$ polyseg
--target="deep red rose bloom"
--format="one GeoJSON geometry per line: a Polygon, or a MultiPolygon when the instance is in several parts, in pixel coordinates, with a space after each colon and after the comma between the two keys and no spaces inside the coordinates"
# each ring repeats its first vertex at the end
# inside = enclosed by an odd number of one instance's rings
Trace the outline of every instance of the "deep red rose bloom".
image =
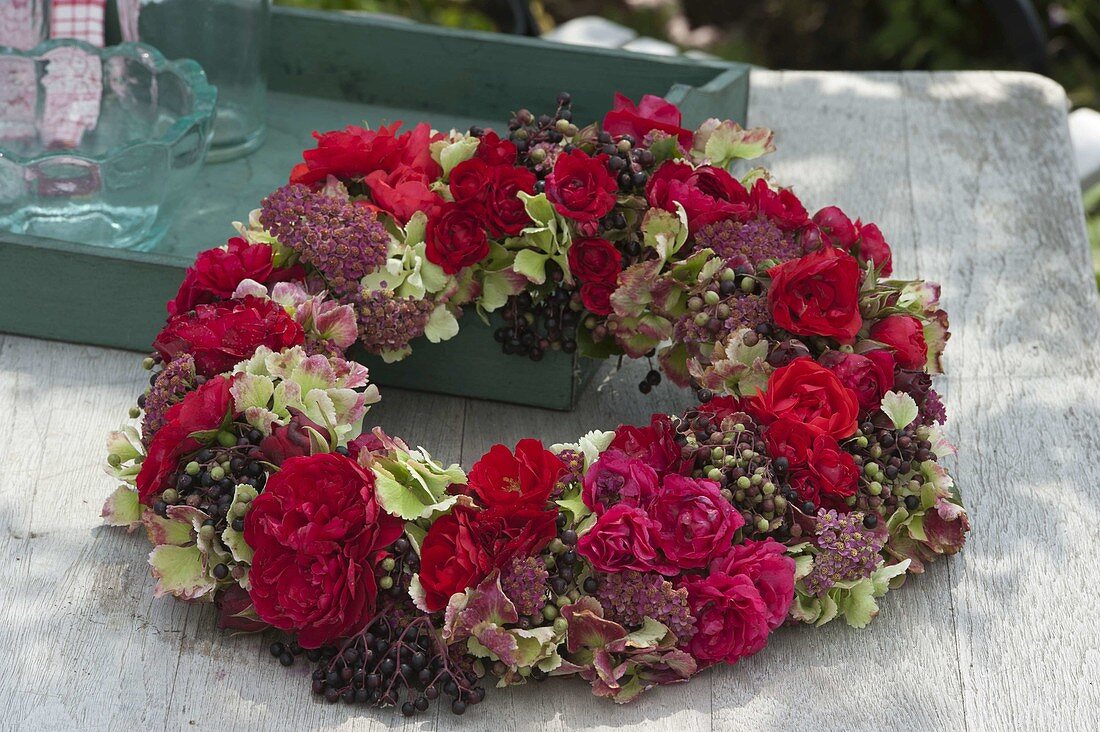
{"type": "Polygon", "coordinates": [[[153,346],[167,363],[184,352],[194,357],[197,374],[209,377],[231,370],[238,362],[250,358],[261,344],[277,351],[303,344],[304,330],[280,305],[270,300],[249,296],[242,299],[197,306],[194,310],[171,317],[154,341],[153,346]]]}
{"type": "Polygon", "coordinates": [[[815,439],[812,451],[805,466],[791,473],[790,482],[802,501],[811,501],[817,507],[823,505],[847,513],[850,509],[844,499],[856,493],[860,473],[851,455],[840,447],[836,440],[827,435],[818,435],[815,439]]]}
{"type": "Polygon", "coordinates": [[[696,632],[685,648],[696,660],[704,664],[723,662],[732,664],[743,658],[754,654],[765,647],[769,633],[769,611],[751,579],[745,574],[730,576],[716,571],[707,577],[691,576],[683,585],[688,591],[688,604],[696,621],[696,632]]]}
{"type": "Polygon", "coordinates": [[[608,315],[613,311],[610,298],[616,288],[613,283],[603,282],[585,282],[580,289],[582,302],[588,311],[597,315],[608,315]]]}
{"type": "Polygon", "coordinates": [[[428,531],[421,548],[420,582],[424,591],[424,605],[431,613],[443,609],[451,596],[477,584],[493,570],[502,568],[515,557],[534,556],[555,537],[557,512],[527,507],[502,507],[482,511],[459,505],[451,513],[436,520],[428,531]]]}
{"type": "Polygon", "coordinates": [[[757,395],[752,402],[752,409],[767,423],[784,418],[804,423],[817,434],[826,434],[838,439],[846,438],[856,431],[859,405],[855,395],[842,383],[834,373],[808,358],[799,358],[776,370],[770,375],[766,391],[757,395]]]}
{"type": "Polygon", "coordinates": [[[210,379],[196,390],[187,394],[183,400],[170,407],[164,414],[164,424],[154,435],[136,479],[140,502],[148,505],[157,494],[170,487],[169,480],[177,470],[181,458],[199,450],[204,445],[190,436],[194,433],[217,429],[229,414],[233,401],[230,391],[231,379],[219,376],[210,379]]]}
{"type": "Polygon", "coordinates": [[[582,499],[586,506],[599,515],[621,502],[631,506],[648,509],[658,492],[658,476],[656,471],[642,460],[630,456],[616,448],[609,448],[590,466],[583,479],[582,499]]]}
{"type": "Polygon", "coordinates": [[[601,515],[592,528],[579,539],[576,550],[579,555],[587,560],[595,569],[605,572],[618,572],[633,570],[644,572],[655,571],[670,575],[677,571],[662,560],[655,545],[655,535],[656,527],[644,511],[624,503],[619,503],[601,515]]]}
{"type": "Polygon", "coordinates": [[[734,534],[745,522],[743,518],[721,494],[717,483],[707,480],[699,480],[671,474],[663,479],[660,490],[649,514],[655,525],[655,543],[663,552],[669,564],[680,570],[702,567],[713,557],[728,550],[734,534]]]}
{"type": "Polygon", "coordinates": [[[240,283],[247,278],[268,286],[282,281],[304,278],[304,270],[299,266],[287,268],[274,268],[272,262],[272,250],[269,244],[249,244],[244,238],[234,237],[228,240],[226,249],[216,248],[202,252],[197,257],[195,262],[187,271],[176,297],[167,304],[169,316],[187,312],[199,305],[230,298],[240,283]]]}
{"type": "Polygon", "coordinates": [[[726,395],[714,397],[704,404],[700,404],[697,409],[700,413],[709,414],[716,424],[720,424],[724,420],[737,414],[747,412],[747,399],[726,395]]]}
{"type": "Polygon", "coordinates": [[[829,351],[821,357],[820,363],[835,373],[843,384],[856,395],[862,411],[869,412],[878,409],[884,394],[894,387],[894,358],[888,350],[878,349],[861,354],[847,353],[840,351],[829,351]]]}
{"type": "Polygon", "coordinates": [[[686,150],[692,148],[693,132],[682,127],[682,116],[678,107],[661,97],[648,94],[644,95],[636,106],[632,100],[620,93],[615,93],[613,109],[605,115],[602,124],[603,131],[617,137],[627,135],[632,136],[636,142],[642,142],[650,131],[658,131],[677,138],[680,146],[686,150]]]}
{"type": "Polygon", "coordinates": [[[813,217],[813,222],[820,233],[822,242],[841,249],[850,250],[856,242],[858,234],[855,225],[841,209],[835,206],[829,206],[818,211],[813,217]]]}
{"type": "Polygon", "coordinates": [[[791,231],[805,226],[809,221],[808,215],[802,203],[790,189],[783,188],[777,191],[772,189],[765,180],[761,178],[756,181],[750,193],[751,200],[758,212],[766,217],[782,230],[791,231]]]}
{"type": "Polygon", "coordinates": [[[531,223],[523,201],[518,197],[521,191],[530,194],[534,193],[536,180],[535,174],[526,168],[499,165],[492,168],[492,172],[486,205],[486,212],[490,230],[495,237],[516,236],[531,223]]]}
{"type": "Polygon", "coordinates": [[[745,575],[752,581],[766,607],[768,626],[772,631],[784,623],[794,598],[794,587],[795,561],[786,554],[786,546],[769,538],[762,541],[748,539],[731,547],[725,554],[714,559],[709,566],[711,572],[719,572],[730,576],[745,575]]]}
{"type": "Polygon", "coordinates": [[[545,194],[560,215],[578,222],[596,221],[606,215],[615,205],[618,186],[607,169],[607,155],[590,156],[577,148],[570,152],[559,155],[552,171],[546,180],[545,194]]]}
{"type": "Polygon", "coordinates": [[[892,274],[892,250],[884,238],[879,228],[874,223],[864,224],[858,221],[855,226],[858,232],[858,256],[861,263],[872,262],[879,270],[880,275],[887,277],[892,274]]]}
{"type": "Polygon", "coordinates": [[[581,238],[573,240],[568,252],[568,263],[572,274],[583,282],[598,282],[615,283],[621,268],[622,255],[611,241],[600,238],[581,238]]]}
{"type": "Polygon", "coordinates": [[[455,202],[462,204],[474,204],[481,205],[485,200],[490,184],[493,169],[481,159],[472,158],[456,165],[452,170],[449,177],[449,188],[455,202]]]}
{"type": "Polygon", "coordinates": [[[314,431],[327,441],[330,436],[327,428],[311,420],[298,410],[290,407],[291,419],[284,425],[273,425],[271,433],[262,439],[259,446],[264,460],[278,466],[290,458],[312,455],[313,443],[309,430],[314,431]]]}
{"type": "Polygon", "coordinates": [[[487,130],[481,137],[475,152],[474,157],[487,163],[491,166],[516,166],[516,146],[509,139],[502,140],[495,131],[487,130]]]}
{"type": "Polygon", "coordinates": [[[642,460],[652,467],[660,474],[667,472],[681,473],[685,470],[690,470],[692,466],[683,464],[681,449],[676,440],[676,432],[669,416],[662,414],[653,414],[649,426],[621,425],[615,432],[615,436],[609,446],[622,451],[631,457],[642,460]]]}
{"type": "Polygon", "coordinates": [[[250,595],[259,618],[275,627],[295,632],[300,645],[313,649],[359,632],[373,620],[376,608],[375,564],[382,549],[393,543],[403,533],[403,521],[386,513],[376,501],[373,475],[349,458],[335,453],[323,453],[311,456],[290,458],[267,482],[263,492],[252,502],[245,520],[244,539],[254,551],[249,576],[251,584],[250,595]]]}
{"type": "Polygon", "coordinates": [[[744,219],[751,214],[753,208],[748,192],[733,176],[723,169],[711,166],[702,166],[695,168],[688,164],[666,161],[651,177],[646,188],[646,197],[651,206],[675,213],[677,201],[683,206],[687,215],[690,232],[694,233],[707,224],[730,218],[744,219]]]}
{"type": "Polygon", "coordinates": [[[518,441],[514,453],[502,444],[495,445],[473,465],[468,475],[468,485],[486,507],[510,507],[522,505],[540,508],[544,506],[557,482],[567,471],[566,466],[555,454],[544,448],[541,441],[529,438],[518,441]]]}
{"type": "Polygon", "coordinates": [[[809,426],[793,419],[781,418],[769,424],[764,433],[764,439],[768,455],[773,461],[779,458],[786,458],[788,462],[788,470],[796,470],[805,466],[812,453],[813,443],[817,433],[809,426]]]}
{"type": "Polygon", "coordinates": [[[796,335],[833,337],[846,344],[853,341],[862,323],[859,307],[859,290],[862,276],[858,264],[852,256],[832,247],[827,247],[779,265],[768,270],[772,280],[768,292],[768,302],[775,324],[796,335]]]}
{"type": "Polygon", "coordinates": [[[474,211],[460,204],[451,202],[443,205],[436,214],[429,218],[426,233],[426,255],[428,260],[438,265],[448,274],[456,274],[462,269],[475,264],[489,255],[489,245],[483,220],[474,211]]]}
{"type": "Polygon", "coordinates": [[[891,347],[898,364],[904,369],[919,370],[924,368],[927,360],[927,348],[921,321],[914,316],[903,314],[889,316],[873,324],[870,330],[870,338],[891,347]]]}

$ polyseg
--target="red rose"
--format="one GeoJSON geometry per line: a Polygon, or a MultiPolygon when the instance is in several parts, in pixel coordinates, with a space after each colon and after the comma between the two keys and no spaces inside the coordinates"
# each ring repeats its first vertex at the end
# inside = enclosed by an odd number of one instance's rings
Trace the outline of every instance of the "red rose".
{"type": "Polygon", "coordinates": [[[682,116],[678,107],[661,97],[648,94],[644,95],[638,105],[621,93],[615,93],[613,109],[605,115],[602,125],[603,131],[616,137],[630,135],[638,142],[642,142],[650,131],[658,131],[677,138],[681,148],[690,149],[693,141],[693,132],[681,126],[682,116]]]}
{"type": "Polygon", "coordinates": [[[284,425],[273,425],[270,434],[263,438],[258,446],[265,460],[277,466],[281,465],[290,458],[313,455],[313,443],[309,429],[327,441],[330,437],[327,428],[311,420],[298,410],[290,407],[291,419],[284,425]]]}
{"type": "Polygon", "coordinates": [[[792,473],[790,483],[803,501],[810,501],[817,507],[823,504],[847,513],[849,509],[844,499],[855,494],[858,487],[859,471],[852,456],[841,448],[835,439],[828,435],[819,435],[815,438],[812,452],[807,461],[806,466],[792,473]]]}
{"type": "Polygon", "coordinates": [[[401,136],[396,134],[402,123],[398,121],[388,127],[384,126],[375,131],[351,125],[343,130],[313,134],[318,143],[317,148],[303,152],[303,163],[295,166],[289,181],[308,185],[324,181],[330,174],[344,181],[361,179],[376,171],[391,173],[405,167],[431,181],[441,176],[443,170],[432,157],[430,147],[432,142],[443,137],[440,133],[433,134],[429,125],[423,122],[401,136]]]}
{"type": "Polygon", "coordinates": [[[680,570],[702,567],[714,556],[729,549],[734,533],[746,523],[743,518],[721,494],[717,483],[706,480],[697,480],[673,474],[666,476],[649,514],[655,525],[655,542],[670,563],[680,570]]]}
{"type": "Polygon", "coordinates": [[[809,222],[808,214],[801,202],[790,189],[773,190],[763,178],[756,180],[749,197],[757,211],[762,214],[782,230],[789,231],[801,228],[809,222]]]}
{"type": "Polygon", "coordinates": [[[171,317],[152,345],[167,363],[184,352],[194,357],[196,374],[209,377],[231,370],[234,365],[251,357],[259,346],[266,346],[277,352],[304,343],[304,330],[279,304],[270,300],[249,296],[242,299],[197,306],[195,310],[171,317]]]}
{"type": "Polygon", "coordinates": [[[629,425],[621,425],[615,432],[615,436],[608,447],[620,450],[629,456],[642,460],[652,467],[660,474],[667,472],[681,473],[682,461],[681,449],[676,440],[676,431],[668,415],[653,414],[650,425],[641,427],[629,425]]]}
{"type": "Polygon", "coordinates": [[[483,161],[476,158],[472,158],[456,165],[451,172],[449,178],[449,188],[455,203],[466,204],[473,203],[479,205],[483,202],[489,187],[493,169],[483,161]]]}
{"type": "Polygon", "coordinates": [[[200,253],[195,262],[188,270],[175,298],[168,303],[167,309],[170,316],[186,312],[200,305],[230,298],[242,281],[250,279],[268,286],[281,281],[304,278],[304,270],[299,266],[288,268],[274,268],[272,261],[272,250],[269,244],[250,244],[243,238],[235,237],[228,240],[226,249],[216,248],[200,253]]]}
{"type": "Polygon", "coordinates": [[[420,583],[424,591],[423,605],[430,613],[443,609],[451,596],[477,584],[494,569],[502,568],[515,557],[532,556],[542,550],[556,535],[556,512],[526,507],[493,509],[482,511],[459,505],[451,513],[436,520],[428,531],[421,548],[420,583]]]}
{"type": "Polygon", "coordinates": [[[375,564],[382,549],[401,536],[404,522],[386,513],[376,501],[373,475],[349,458],[335,453],[323,453],[308,457],[290,458],[267,482],[263,491],[251,504],[245,520],[244,539],[254,551],[249,576],[251,584],[250,595],[259,618],[278,628],[296,632],[299,644],[307,648],[315,648],[362,631],[374,619],[376,604],[375,564]]]}
{"type": "Polygon", "coordinates": [[[767,424],[782,418],[788,418],[805,424],[817,434],[826,434],[838,439],[846,438],[856,431],[859,405],[855,395],[845,387],[834,373],[805,356],[777,369],[770,375],[766,389],[752,400],[753,409],[767,424]]]}
{"type": "Polygon", "coordinates": [[[885,240],[879,228],[874,224],[863,224],[857,221],[855,226],[858,231],[857,253],[861,264],[871,262],[878,269],[881,276],[887,277],[892,274],[892,250],[885,240]]]}
{"type": "Polygon", "coordinates": [[[617,573],[628,570],[661,572],[665,574],[675,574],[676,570],[668,566],[660,559],[655,546],[655,526],[644,511],[620,502],[601,515],[591,529],[578,540],[576,551],[598,571],[617,573]]]}
{"type": "Polygon", "coordinates": [[[894,359],[888,350],[880,349],[861,354],[828,351],[821,358],[819,363],[834,372],[842,383],[855,394],[862,411],[869,412],[876,410],[880,406],[883,395],[894,386],[894,359]]]}
{"type": "Polygon", "coordinates": [[[811,427],[797,420],[785,418],[781,418],[770,424],[763,433],[768,456],[773,460],[784,458],[788,461],[788,470],[795,470],[805,466],[812,452],[814,438],[818,435],[811,427]]]}
{"type": "Polygon", "coordinates": [[[821,236],[822,241],[834,247],[846,250],[850,250],[857,240],[857,233],[855,225],[841,209],[835,206],[828,206],[816,212],[812,220],[821,236]]]}
{"type": "Polygon", "coordinates": [[[429,125],[423,123],[400,135],[395,134],[402,124],[397,122],[388,127],[383,126],[376,131],[350,126],[344,130],[314,135],[318,142],[317,148],[303,152],[304,162],[293,169],[289,182],[311,185],[321,182],[331,175],[345,182],[361,181],[369,193],[371,207],[391,215],[403,226],[418,209],[430,213],[442,202],[429,186],[442,175],[442,169],[431,156],[430,143],[443,137],[438,133],[433,134],[429,125]]]}
{"type": "Polygon", "coordinates": [[[832,247],[827,247],[774,267],[768,272],[772,279],[768,294],[768,302],[775,324],[796,335],[834,337],[844,343],[852,343],[862,324],[859,308],[859,293],[861,274],[858,263],[852,256],[832,247]]]}
{"type": "Polygon", "coordinates": [[[583,282],[595,282],[614,283],[621,269],[622,254],[610,241],[600,238],[580,238],[573,241],[568,252],[568,262],[571,273],[583,282]]]}
{"type": "Polygon", "coordinates": [[[656,471],[643,461],[629,456],[618,448],[609,448],[590,466],[583,479],[582,499],[586,506],[599,515],[621,502],[634,507],[648,509],[658,491],[658,476],[656,471]]]}
{"type": "Polygon", "coordinates": [[[588,311],[596,315],[608,315],[613,311],[610,298],[616,287],[613,283],[601,282],[587,282],[582,284],[580,292],[583,304],[588,311]]]}
{"type": "Polygon", "coordinates": [[[499,165],[492,168],[490,184],[486,206],[486,212],[490,230],[495,237],[516,236],[531,223],[523,201],[518,197],[521,191],[530,194],[534,193],[536,180],[535,174],[526,168],[499,165]]]}
{"type": "Polygon", "coordinates": [[[426,234],[426,255],[429,260],[438,265],[448,274],[455,274],[465,267],[472,266],[489,255],[489,245],[483,222],[474,212],[458,203],[447,203],[433,216],[429,218],[426,234]]]}
{"type": "Polygon", "coordinates": [[[479,139],[479,143],[475,152],[475,158],[483,161],[494,167],[501,166],[516,166],[516,156],[517,152],[514,143],[506,139],[502,140],[495,131],[487,130],[479,139]]]}
{"type": "Polygon", "coordinates": [[[718,572],[731,576],[743,575],[749,578],[759,593],[767,610],[767,625],[772,631],[784,623],[794,598],[794,584],[795,564],[794,559],[786,555],[786,546],[769,538],[762,541],[747,540],[730,548],[728,552],[712,561],[709,566],[710,572],[718,572]]]}
{"type": "Polygon", "coordinates": [[[591,157],[578,148],[558,156],[551,174],[547,177],[545,190],[547,197],[561,216],[580,222],[594,221],[609,213],[616,203],[617,184],[607,169],[607,154],[591,157]]]}
{"type": "Polygon", "coordinates": [[[170,407],[164,414],[164,424],[154,435],[136,479],[140,502],[148,505],[153,497],[171,486],[170,479],[176,471],[181,458],[202,448],[202,444],[191,434],[219,428],[230,412],[233,401],[230,391],[231,379],[218,376],[210,379],[197,389],[187,394],[182,401],[170,407]]]}
{"type": "Polygon", "coordinates": [[[667,161],[651,177],[646,188],[646,196],[650,205],[667,211],[676,212],[675,202],[682,205],[687,215],[690,232],[694,233],[707,224],[730,218],[744,218],[751,214],[752,206],[748,193],[738,180],[723,169],[705,165],[694,169],[690,164],[667,161]]]}
{"type": "Polygon", "coordinates": [[[705,664],[724,662],[732,664],[759,651],[766,645],[769,632],[769,610],[751,579],[742,573],[733,577],[716,571],[707,577],[691,576],[683,585],[688,591],[688,605],[695,620],[696,632],[685,648],[695,659],[705,664]]]}
{"type": "Polygon", "coordinates": [[[377,212],[391,215],[402,226],[406,225],[413,215],[420,211],[430,216],[436,211],[442,203],[440,196],[429,188],[431,181],[413,170],[407,168],[391,173],[377,171],[368,175],[364,180],[364,184],[370,192],[371,208],[377,212]]]}
{"type": "Polygon", "coordinates": [[[920,370],[924,368],[927,360],[927,348],[921,321],[914,316],[903,314],[889,316],[873,324],[870,330],[870,338],[886,345],[892,349],[897,362],[903,369],[920,370]]]}
{"type": "Polygon", "coordinates": [[[490,507],[512,507],[522,505],[542,508],[547,501],[552,490],[558,481],[567,471],[566,466],[555,454],[544,448],[541,441],[529,438],[518,441],[513,454],[505,445],[496,444],[473,465],[468,475],[468,487],[479,497],[484,505],[490,507]]]}

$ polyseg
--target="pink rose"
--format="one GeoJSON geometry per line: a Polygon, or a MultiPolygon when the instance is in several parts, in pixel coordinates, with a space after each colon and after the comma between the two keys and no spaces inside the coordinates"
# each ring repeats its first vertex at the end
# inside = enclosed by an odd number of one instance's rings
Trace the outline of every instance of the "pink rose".
{"type": "Polygon", "coordinates": [[[745,575],[752,581],[767,609],[768,628],[774,630],[784,622],[794,598],[794,583],[795,561],[787,555],[785,546],[769,538],[762,541],[747,540],[743,543],[732,546],[729,551],[710,562],[710,572],[719,572],[730,576],[745,575]]]}
{"type": "Polygon", "coordinates": [[[848,353],[840,351],[829,351],[821,357],[820,363],[834,373],[846,387],[854,393],[862,410],[867,413],[878,409],[884,394],[894,387],[894,359],[889,351],[881,349],[862,354],[848,353]]]}
{"type": "Polygon", "coordinates": [[[594,526],[578,541],[576,552],[598,570],[615,573],[630,570],[646,572],[656,570],[668,575],[676,573],[659,561],[653,538],[654,526],[643,510],[620,502],[598,518],[594,526]]]}
{"type": "Polygon", "coordinates": [[[743,574],[732,576],[717,572],[705,577],[692,576],[683,585],[688,591],[688,604],[695,619],[696,632],[685,648],[694,658],[705,664],[721,662],[734,663],[761,650],[766,644],[769,631],[768,608],[751,579],[743,574]]]}
{"type": "Polygon", "coordinates": [[[705,565],[710,558],[727,550],[736,530],[745,524],[744,519],[721,494],[717,483],[706,480],[697,480],[672,474],[666,476],[662,482],[661,489],[649,514],[656,525],[656,542],[670,563],[680,569],[698,568],[705,565]]]}
{"type": "Polygon", "coordinates": [[[584,475],[582,497],[586,506],[600,515],[619,503],[645,509],[649,507],[657,493],[658,475],[654,469],[639,459],[633,458],[621,450],[612,448],[603,453],[584,475]]]}

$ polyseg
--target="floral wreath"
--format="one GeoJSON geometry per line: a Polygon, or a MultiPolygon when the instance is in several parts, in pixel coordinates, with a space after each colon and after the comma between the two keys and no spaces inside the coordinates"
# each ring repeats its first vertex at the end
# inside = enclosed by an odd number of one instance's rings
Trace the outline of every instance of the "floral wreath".
{"type": "Polygon", "coordinates": [[[578,127],[563,93],[553,114],[515,113],[505,136],[475,127],[465,133],[354,127],[325,134],[225,247],[203,252],[187,273],[149,357],[150,385],[130,413],[141,422],[110,435],[107,471],[122,483],[103,507],[107,523],[147,531],[156,595],[215,604],[224,629],[283,631],[269,651],[286,667],[304,656],[313,666],[312,691],[327,701],[396,706],[411,716],[442,696],[456,715],[484,699],[486,688],[579,674],[598,695],[625,703],[655,685],[685,681],[704,668],[756,654],[785,623],[866,625],[878,612],[877,599],[934,559],[962,549],[969,520],[941,459],[955,451],[940,432],[945,410],[932,384],[948,332],[936,284],[891,279],[891,251],[879,229],[829,206],[810,216],[797,197],[757,167],[736,179],[727,168],[773,149],[771,132],[712,119],[693,131],[683,128],[679,109],[659,97],[617,98],[602,123],[578,127]],[[493,447],[466,472],[363,422],[379,395],[365,368],[345,355],[353,344],[398,361],[420,336],[435,342],[455,335],[464,308],[496,319],[495,337],[503,351],[537,360],[548,350],[658,359],[639,388],[646,393],[663,378],[694,388],[701,404],[678,415],[654,414],[649,424],[588,433],[572,444],[545,446],[535,438],[493,447]]]}

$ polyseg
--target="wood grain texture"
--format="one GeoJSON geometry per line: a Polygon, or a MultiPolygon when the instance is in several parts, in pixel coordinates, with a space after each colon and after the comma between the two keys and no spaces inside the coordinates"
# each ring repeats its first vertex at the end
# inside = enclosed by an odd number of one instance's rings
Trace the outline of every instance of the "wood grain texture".
{"type": "MultiPolygon", "coordinates": [[[[270,660],[260,640],[218,632],[209,608],[152,599],[145,538],[98,526],[98,510],[111,482],[98,477],[102,439],[144,384],[134,355],[0,335],[0,588],[0,728],[402,729],[867,730],[1100,729],[1100,608],[1092,590],[1094,557],[1100,552],[1100,437],[1100,308],[1090,274],[1079,193],[1075,185],[1062,90],[1040,77],[1008,73],[873,75],[755,72],[750,122],[775,127],[779,150],[767,164],[812,206],[836,203],[854,216],[878,222],[895,249],[896,273],[942,281],[954,335],[947,352],[948,375],[938,381],[949,410],[949,432],[961,449],[953,467],[975,527],[967,550],[886,597],[881,616],[868,628],[784,629],[762,653],[732,668],[705,673],[688,684],[656,690],[625,708],[587,697],[583,683],[566,681],[493,692],[486,704],[457,719],[444,712],[409,722],[389,711],[367,711],[312,702],[304,666],[286,671],[270,660]]],[[[369,417],[441,458],[469,465],[492,444],[534,434],[549,442],[573,439],[588,429],[644,420],[651,410],[680,410],[690,398],[666,384],[645,399],[634,388],[646,366],[636,362],[587,395],[571,414],[389,390],[369,417]]]]}

